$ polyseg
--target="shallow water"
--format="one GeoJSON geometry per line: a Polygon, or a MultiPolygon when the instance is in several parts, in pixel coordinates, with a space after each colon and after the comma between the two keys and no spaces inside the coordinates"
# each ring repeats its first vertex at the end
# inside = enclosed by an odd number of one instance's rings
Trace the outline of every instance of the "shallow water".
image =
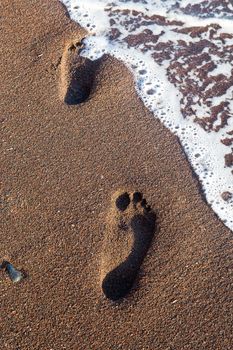
{"type": "Polygon", "coordinates": [[[115,1],[99,0],[62,0],[69,12],[72,19],[88,30],[89,35],[85,40],[85,48],[81,55],[94,60],[106,53],[114,56],[125,63],[133,73],[135,81],[135,87],[145,106],[153,112],[156,118],[160,119],[166,127],[178,136],[190,162],[198,177],[208,202],[217,215],[233,231],[233,180],[233,24],[233,6],[229,0],[211,0],[207,1],[197,0],[119,0],[115,1]]]}

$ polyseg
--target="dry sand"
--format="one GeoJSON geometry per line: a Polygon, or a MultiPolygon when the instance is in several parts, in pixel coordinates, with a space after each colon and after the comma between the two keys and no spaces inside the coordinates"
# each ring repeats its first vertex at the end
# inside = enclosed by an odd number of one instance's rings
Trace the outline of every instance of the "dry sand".
{"type": "Polygon", "coordinates": [[[135,92],[133,79],[124,65],[109,57],[104,57],[97,68],[90,98],[80,105],[67,105],[64,101],[64,83],[61,89],[61,59],[65,48],[73,39],[80,40],[86,33],[70,20],[61,4],[55,0],[6,0],[0,4],[1,13],[0,116],[2,145],[0,154],[1,184],[1,243],[0,256],[28,272],[28,278],[14,285],[4,272],[0,272],[0,350],[63,350],[143,350],[203,350],[233,349],[233,292],[232,282],[233,274],[233,235],[217,218],[202,196],[196,179],[176,138],[146,110],[135,92]],[[109,214],[112,209],[112,197],[117,190],[140,191],[157,216],[157,228],[133,289],[124,300],[113,302],[104,297],[101,287],[101,266],[109,232],[109,214]]]}

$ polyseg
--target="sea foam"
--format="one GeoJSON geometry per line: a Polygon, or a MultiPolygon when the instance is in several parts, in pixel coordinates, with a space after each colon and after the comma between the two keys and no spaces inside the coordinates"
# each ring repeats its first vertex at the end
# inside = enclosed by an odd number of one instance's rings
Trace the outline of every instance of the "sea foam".
{"type": "Polygon", "coordinates": [[[124,62],[133,74],[137,92],[147,108],[168,128],[179,137],[182,146],[199,180],[207,201],[218,216],[232,231],[233,229],[233,93],[233,5],[227,0],[220,1],[214,0],[205,1],[199,0],[118,0],[114,1],[100,0],[62,0],[69,12],[72,19],[77,22],[87,30],[89,34],[84,41],[85,47],[81,54],[93,60],[99,58],[104,54],[109,54],[124,62]]]}

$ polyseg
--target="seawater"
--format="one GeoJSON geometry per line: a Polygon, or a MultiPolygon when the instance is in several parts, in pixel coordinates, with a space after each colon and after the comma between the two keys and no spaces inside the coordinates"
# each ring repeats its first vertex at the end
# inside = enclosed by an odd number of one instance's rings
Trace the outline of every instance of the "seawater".
{"type": "Polygon", "coordinates": [[[93,60],[100,58],[104,54],[109,54],[124,62],[133,74],[137,92],[147,108],[168,128],[178,136],[184,150],[199,180],[207,201],[218,216],[229,228],[233,231],[233,198],[229,198],[233,191],[233,47],[233,4],[227,0],[218,1],[214,0],[207,1],[197,0],[117,0],[113,1],[101,0],[62,0],[69,12],[71,18],[85,28],[89,34],[85,39],[85,47],[80,54],[93,60]],[[229,192],[227,200],[222,197],[223,192],[229,192]]]}

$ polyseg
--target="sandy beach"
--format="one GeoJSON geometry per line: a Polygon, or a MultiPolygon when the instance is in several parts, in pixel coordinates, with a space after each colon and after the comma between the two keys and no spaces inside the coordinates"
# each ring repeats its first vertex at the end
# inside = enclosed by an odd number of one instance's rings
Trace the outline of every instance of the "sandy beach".
{"type": "MultiPolygon", "coordinates": [[[[105,56],[91,68],[89,97],[79,104],[70,104],[66,97],[72,82],[72,71],[81,61],[74,63],[72,56],[73,45],[79,43],[86,34],[84,30],[70,20],[66,10],[59,1],[6,0],[0,4],[1,13],[0,114],[1,138],[0,169],[1,173],[0,212],[1,242],[0,259],[9,261],[18,268],[26,271],[27,277],[14,285],[5,272],[0,270],[0,350],[144,350],[233,350],[233,299],[232,295],[233,263],[233,235],[217,217],[207,204],[194,174],[176,137],[169,131],[146,109],[135,91],[133,78],[128,69],[114,58],[105,56]],[[113,233],[119,231],[121,214],[116,207],[116,198],[126,193],[130,198],[125,219],[129,223],[138,215],[148,222],[147,212],[138,205],[132,205],[134,193],[140,193],[153,216],[148,247],[140,252],[140,267],[132,288],[125,298],[116,301],[108,300],[102,289],[103,277],[128,256],[131,245],[130,236],[118,240],[113,233]]],[[[140,220],[135,223],[136,231],[141,224],[140,220]]],[[[88,89],[88,82],[83,82],[84,89],[88,89]]],[[[85,68],[80,76],[87,77],[85,68]]]]}

